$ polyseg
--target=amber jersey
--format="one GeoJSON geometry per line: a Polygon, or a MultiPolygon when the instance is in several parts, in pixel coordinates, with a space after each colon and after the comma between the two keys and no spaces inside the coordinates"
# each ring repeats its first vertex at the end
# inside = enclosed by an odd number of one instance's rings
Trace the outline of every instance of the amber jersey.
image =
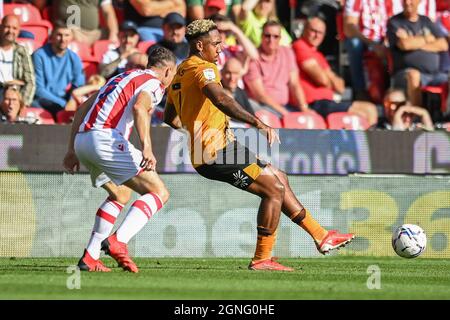
{"type": "Polygon", "coordinates": [[[217,150],[222,149],[231,141],[233,140],[233,136],[229,129],[228,117],[221,111],[203,94],[202,90],[207,84],[214,83],[221,85],[219,72],[216,65],[193,55],[181,63],[178,67],[177,72],[168,90],[167,103],[174,106],[183,126],[190,133],[191,160],[194,167],[201,165],[215,159],[217,155],[217,150]]]}

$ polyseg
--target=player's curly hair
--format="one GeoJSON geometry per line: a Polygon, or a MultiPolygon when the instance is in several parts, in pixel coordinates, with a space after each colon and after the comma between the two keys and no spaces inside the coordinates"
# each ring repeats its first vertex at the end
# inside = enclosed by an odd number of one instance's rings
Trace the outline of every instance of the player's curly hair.
{"type": "Polygon", "coordinates": [[[207,19],[203,19],[199,20],[195,20],[188,25],[186,30],[186,34],[185,36],[186,38],[189,42],[207,34],[211,31],[217,29],[217,25],[211,20],[207,19]]]}

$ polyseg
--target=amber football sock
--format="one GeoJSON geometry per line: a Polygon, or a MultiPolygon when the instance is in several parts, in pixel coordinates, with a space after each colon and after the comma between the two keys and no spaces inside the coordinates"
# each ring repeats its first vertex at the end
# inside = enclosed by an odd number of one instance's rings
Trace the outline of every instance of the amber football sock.
{"type": "Polygon", "coordinates": [[[316,243],[320,243],[324,239],[328,232],[326,229],[325,229],[315,220],[307,209],[304,209],[299,212],[293,214],[290,218],[293,222],[297,224],[305,230],[305,231],[309,233],[316,243]],[[304,215],[303,219],[300,218],[303,216],[302,212],[304,215]]]}
{"type": "Polygon", "coordinates": [[[254,257],[251,261],[257,261],[269,259],[272,257],[272,250],[276,240],[276,232],[273,234],[269,234],[268,232],[264,232],[268,229],[262,227],[258,227],[258,234],[256,248],[254,257]]]}

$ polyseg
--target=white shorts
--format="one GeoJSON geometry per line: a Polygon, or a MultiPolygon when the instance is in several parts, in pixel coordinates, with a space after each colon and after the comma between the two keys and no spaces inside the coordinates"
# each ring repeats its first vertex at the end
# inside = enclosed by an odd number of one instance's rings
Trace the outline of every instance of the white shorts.
{"type": "Polygon", "coordinates": [[[139,166],[142,160],[142,152],[137,149],[127,140],[115,130],[109,129],[104,130],[91,130],[87,132],[77,133],[74,146],[76,154],[81,163],[89,170],[93,186],[99,187],[112,180],[116,185],[120,185],[140,173],[143,169],[139,166]]]}

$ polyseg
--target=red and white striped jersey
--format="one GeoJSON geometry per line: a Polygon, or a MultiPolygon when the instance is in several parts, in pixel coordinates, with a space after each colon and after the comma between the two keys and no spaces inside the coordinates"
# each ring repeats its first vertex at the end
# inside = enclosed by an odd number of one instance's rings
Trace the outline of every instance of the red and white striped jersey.
{"type": "MultiPolygon", "coordinates": [[[[425,16],[429,17],[433,22],[436,21],[436,0],[421,0],[418,7],[418,13],[425,16]]],[[[403,0],[385,0],[388,17],[391,17],[400,13],[403,12],[403,0]]]]}
{"type": "Polygon", "coordinates": [[[159,104],[164,94],[164,89],[153,71],[148,70],[130,70],[116,76],[109,80],[107,84],[101,88],[99,94],[92,107],[87,114],[79,128],[79,132],[83,132],[95,129],[113,129],[118,130],[123,137],[128,140],[134,123],[133,113],[132,109],[137,97],[141,91],[147,92],[151,97],[153,106],[159,104]]]}
{"type": "Polygon", "coordinates": [[[367,39],[378,42],[384,39],[386,32],[387,18],[385,4],[385,0],[345,0],[344,16],[349,16],[359,18],[360,30],[361,32],[367,39]]]}

